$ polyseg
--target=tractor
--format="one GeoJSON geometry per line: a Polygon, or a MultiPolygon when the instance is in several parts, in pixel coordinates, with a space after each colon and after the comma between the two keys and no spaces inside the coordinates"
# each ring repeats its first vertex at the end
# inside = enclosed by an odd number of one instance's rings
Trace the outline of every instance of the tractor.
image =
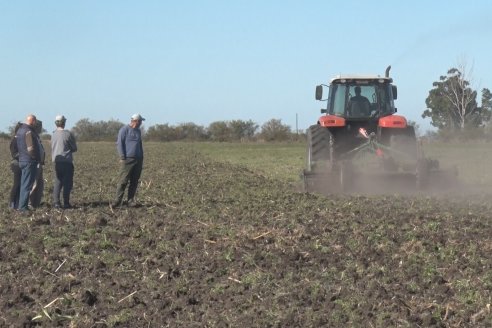
{"type": "Polygon", "coordinates": [[[397,98],[397,88],[389,74],[391,66],[385,70],[385,76],[370,76],[340,75],[332,79],[329,85],[317,85],[315,94],[316,100],[327,101],[327,108],[320,110],[323,114],[315,125],[310,126],[307,132],[307,165],[302,175],[305,191],[334,192],[373,191],[380,187],[382,192],[391,190],[390,186],[394,185],[403,190],[423,190],[429,187],[433,177],[439,170],[439,162],[425,157],[416,137],[414,127],[410,125],[404,116],[398,115],[394,102],[397,98]],[[323,99],[323,92],[326,87],[329,91],[327,99],[323,99]]]}

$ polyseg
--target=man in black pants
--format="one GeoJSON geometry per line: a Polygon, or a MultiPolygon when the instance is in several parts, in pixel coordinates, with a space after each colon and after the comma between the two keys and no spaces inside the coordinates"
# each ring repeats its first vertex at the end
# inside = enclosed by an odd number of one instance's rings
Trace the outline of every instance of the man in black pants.
{"type": "Polygon", "coordinates": [[[143,149],[140,126],[145,119],[139,114],[134,114],[131,118],[130,124],[122,127],[119,131],[117,141],[117,148],[120,159],[121,167],[118,180],[118,184],[116,194],[116,198],[112,205],[114,207],[122,205],[125,191],[127,185],[129,182],[128,191],[128,205],[134,207],[138,206],[137,205],[135,197],[143,165],[143,149]]]}
{"type": "Polygon", "coordinates": [[[57,128],[53,133],[51,141],[52,155],[52,160],[54,164],[54,178],[53,201],[53,206],[56,208],[62,208],[67,209],[72,208],[70,201],[70,194],[73,187],[74,166],[73,163],[73,153],[77,151],[77,147],[74,135],[69,131],[65,129],[66,118],[62,115],[58,115],[55,119],[55,124],[57,128]],[[60,202],[60,195],[63,188],[63,207],[60,202]]]}
{"type": "Polygon", "coordinates": [[[12,159],[10,165],[13,175],[13,183],[10,194],[9,204],[9,208],[13,209],[17,209],[18,207],[20,192],[21,170],[19,166],[19,154],[17,144],[16,134],[19,128],[22,124],[20,121],[16,126],[14,130],[14,135],[10,143],[10,151],[12,159]]]}

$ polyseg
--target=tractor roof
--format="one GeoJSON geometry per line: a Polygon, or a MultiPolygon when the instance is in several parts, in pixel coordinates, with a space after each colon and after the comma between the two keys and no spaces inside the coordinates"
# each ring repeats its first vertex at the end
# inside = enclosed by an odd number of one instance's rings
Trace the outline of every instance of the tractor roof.
{"type": "Polygon", "coordinates": [[[388,77],[382,77],[378,75],[339,75],[332,79],[330,83],[343,83],[361,81],[376,81],[380,83],[392,83],[392,78],[388,77]]]}

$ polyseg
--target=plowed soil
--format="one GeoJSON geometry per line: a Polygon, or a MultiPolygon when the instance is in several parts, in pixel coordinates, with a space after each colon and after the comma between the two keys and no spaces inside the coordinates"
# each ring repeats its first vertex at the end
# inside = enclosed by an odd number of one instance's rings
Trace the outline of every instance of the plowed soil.
{"type": "Polygon", "coordinates": [[[46,166],[47,189],[43,206],[26,217],[6,208],[10,179],[7,159],[2,156],[0,179],[2,183],[0,233],[0,327],[364,327],[491,327],[492,321],[490,310],[492,285],[492,207],[490,194],[478,194],[471,198],[459,196],[381,195],[377,196],[337,195],[327,196],[298,192],[289,182],[273,178],[249,168],[210,159],[182,144],[147,144],[145,165],[139,192],[140,208],[110,208],[118,168],[112,144],[80,144],[73,196],[75,209],[62,211],[51,208],[49,201],[52,171],[46,166]]]}

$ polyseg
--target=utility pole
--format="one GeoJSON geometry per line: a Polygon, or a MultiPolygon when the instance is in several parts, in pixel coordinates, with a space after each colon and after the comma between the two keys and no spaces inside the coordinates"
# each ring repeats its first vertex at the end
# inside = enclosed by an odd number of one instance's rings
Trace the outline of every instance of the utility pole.
{"type": "Polygon", "coordinates": [[[298,113],[296,113],[296,135],[300,134],[298,132],[298,113]]]}

